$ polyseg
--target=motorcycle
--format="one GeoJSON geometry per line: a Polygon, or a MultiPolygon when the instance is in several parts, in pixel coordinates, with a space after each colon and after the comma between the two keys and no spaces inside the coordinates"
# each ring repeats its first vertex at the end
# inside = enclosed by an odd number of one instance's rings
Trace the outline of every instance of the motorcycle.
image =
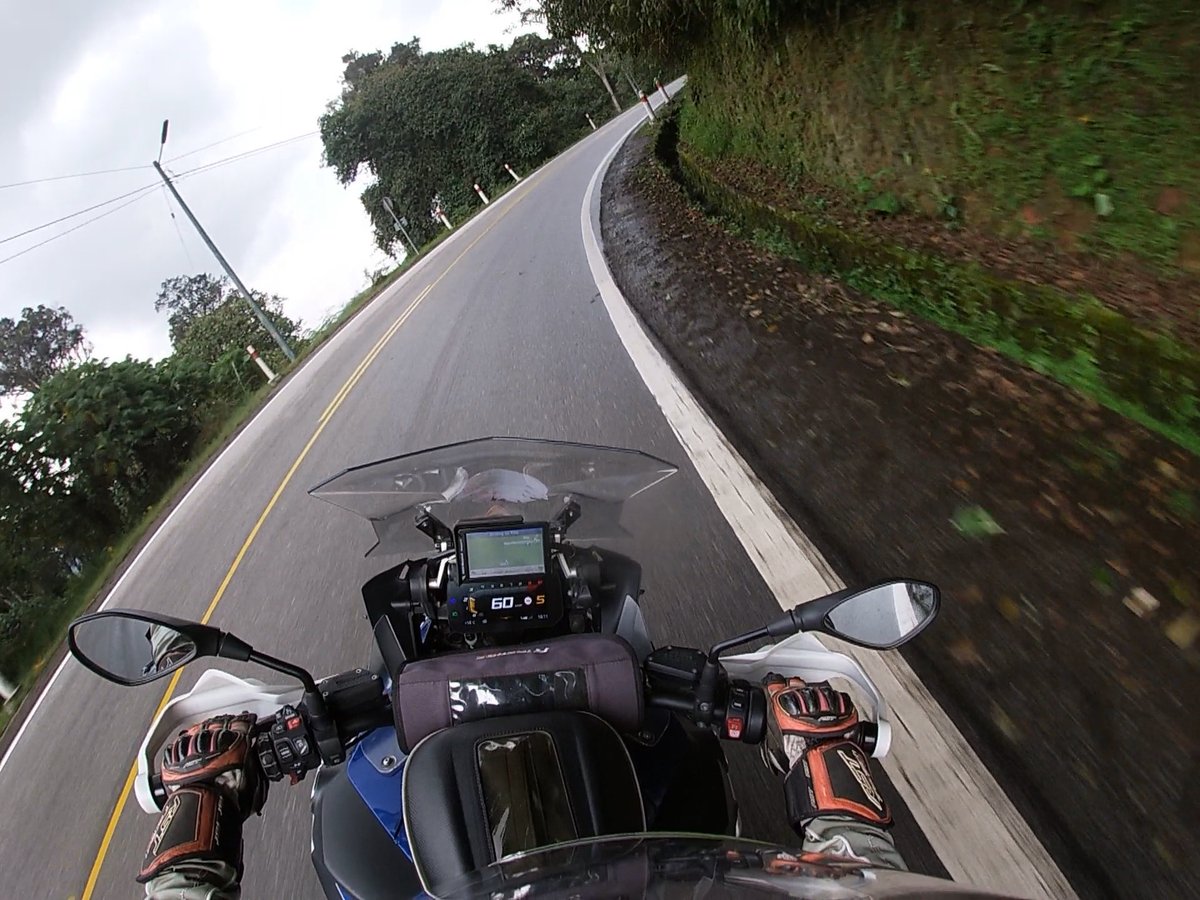
{"type": "Polygon", "coordinates": [[[848,684],[864,716],[853,737],[875,758],[887,754],[891,738],[887,701],[854,659],[824,647],[815,632],[879,650],[892,649],[924,630],[938,613],[940,594],[932,584],[904,579],[841,591],[800,604],[776,620],[706,649],[654,645],[639,604],[641,567],[634,559],[596,544],[629,537],[620,524],[624,505],[677,472],[672,464],[637,451],[541,440],[493,438],[460,443],[350,468],[312,488],[310,494],[369,520],[378,539],[367,555],[420,553],[371,577],[361,588],[374,645],[366,665],[319,680],[299,665],[263,653],[233,634],[208,625],[140,610],[109,610],[80,617],[67,633],[70,652],[88,669],[120,685],[143,685],[205,656],[256,663],[299,682],[275,686],[212,669],[157,714],[139,748],[135,794],[145,812],[158,812],[167,798],[154,764],[162,748],[182,728],[216,714],[256,714],[253,754],[266,779],[296,783],[312,774],[312,860],[326,896],[337,900],[450,893],[455,885],[538,850],[645,832],[739,835],[740,825],[721,740],[761,743],[767,730],[767,700],[760,683],[769,673],[848,684]],[[751,653],[724,654],[754,641],[770,641],[751,653]]]}

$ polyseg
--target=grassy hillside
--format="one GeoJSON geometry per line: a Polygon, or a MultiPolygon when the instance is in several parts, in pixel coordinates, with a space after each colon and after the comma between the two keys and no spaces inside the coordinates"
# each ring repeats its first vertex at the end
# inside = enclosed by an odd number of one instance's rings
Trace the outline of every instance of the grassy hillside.
{"type": "Polygon", "coordinates": [[[712,159],[744,157],[765,163],[792,182],[804,176],[852,193],[881,213],[912,211],[1000,236],[1026,236],[1061,249],[1137,262],[1164,276],[1200,271],[1200,3],[1117,0],[980,3],[961,0],[909,0],[840,5],[850,10],[814,21],[786,18],[768,41],[710,40],[689,59],[693,100],[681,120],[681,138],[693,150],[712,159]]]}

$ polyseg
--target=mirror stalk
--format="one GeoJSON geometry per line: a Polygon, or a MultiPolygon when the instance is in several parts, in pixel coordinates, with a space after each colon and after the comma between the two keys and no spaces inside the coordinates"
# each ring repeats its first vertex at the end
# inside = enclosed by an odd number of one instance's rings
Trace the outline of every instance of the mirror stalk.
{"type": "Polygon", "coordinates": [[[233,638],[237,643],[236,650],[240,652],[243,647],[248,651],[245,655],[233,655],[223,652],[226,644],[232,636],[227,634],[218,655],[224,658],[238,659],[255,663],[293,677],[301,682],[306,694],[320,696],[315,682],[311,674],[307,670],[288,662],[254,650],[249,645],[237,638],[233,638]]]}

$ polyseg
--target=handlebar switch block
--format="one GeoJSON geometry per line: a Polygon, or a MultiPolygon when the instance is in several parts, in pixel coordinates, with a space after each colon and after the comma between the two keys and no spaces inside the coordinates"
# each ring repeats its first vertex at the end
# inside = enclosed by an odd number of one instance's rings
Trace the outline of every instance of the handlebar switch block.
{"type": "MultiPolygon", "coordinates": [[[[320,757],[307,725],[299,711],[290,706],[284,706],[278,712],[269,732],[270,740],[280,776],[287,775],[295,782],[304,777],[308,770],[320,763],[320,757]]],[[[268,771],[264,764],[264,772],[268,771]]]]}
{"type": "Polygon", "coordinates": [[[726,699],[723,732],[723,737],[748,743],[760,743],[765,736],[767,724],[767,704],[765,694],[761,688],[744,681],[735,681],[730,684],[726,699]]]}

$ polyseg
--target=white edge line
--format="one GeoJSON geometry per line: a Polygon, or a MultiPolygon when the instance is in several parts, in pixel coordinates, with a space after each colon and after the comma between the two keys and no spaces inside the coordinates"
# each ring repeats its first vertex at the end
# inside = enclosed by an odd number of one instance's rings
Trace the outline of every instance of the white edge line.
{"type": "MultiPolygon", "coordinates": [[[[891,704],[893,734],[892,753],[883,760],[883,767],[953,879],[1028,897],[1075,898],[1068,880],[969,745],[899,653],[883,654],[838,643],[838,648],[855,658],[891,704]]],[[[785,609],[845,585],[716,426],[651,341],[613,279],[597,236],[599,184],[617,151],[641,122],[625,133],[598,166],[585,193],[581,214],[582,235],[589,266],[615,329],[634,364],[730,526],[780,604],[785,609]]]]}

